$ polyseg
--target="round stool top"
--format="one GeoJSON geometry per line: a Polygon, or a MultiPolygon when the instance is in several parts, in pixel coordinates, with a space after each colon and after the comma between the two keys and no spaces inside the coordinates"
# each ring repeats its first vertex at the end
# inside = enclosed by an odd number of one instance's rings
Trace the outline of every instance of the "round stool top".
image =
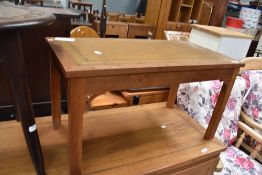
{"type": "Polygon", "coordinates": [[[55,19],[55,17],[52,13],[46,12],[45,13],[44,7],[42,11],[40,8],[31,7],[19,6],[7,3],[0,3],[0,29],[14,29],[30,27],[40,25],[45,25],[53,23],[55,19]]]}

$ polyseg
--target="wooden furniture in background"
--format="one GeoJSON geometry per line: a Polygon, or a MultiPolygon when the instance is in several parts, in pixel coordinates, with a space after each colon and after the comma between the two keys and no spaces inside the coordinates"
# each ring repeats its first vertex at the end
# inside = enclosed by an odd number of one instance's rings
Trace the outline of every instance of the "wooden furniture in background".
{"type": "Polygon", "coordinates": [[[207,0],[205,1],[210,2],[214,4],[211,17],[209,24],[209,25],[214,26],[219,26],[219,28],[222,24],[227,8],[228,2],[230,0],[207,0]]]}
{"type": "Polygon", "coordinates": [[[29,89],[27,75],[28,71],[26,69],[27,64],[26,59],[26,55],[24,51],[25,46],[22,41],[23,30],[27,28],[32,28],[44,26],[51,24],[55,21],[55,17],[52,14],[44,12],[43,10],[38,10],[32,7],[23,7],[7,4],[1,4],[0,9],[1,13],[0,14],[0,68],[2,77],[5,81],[1,82],[2,85],[8,87],[13,99],[12,103],[15,107],[16,113],[18,118],[20,119],[23,130],[24,136],[32,162],[34,165],[37,174],[44,175],[45,171],[40,142],[38,137],[38,133],[36,127],[32,105],[31,95],[29,89]]]}
{"type": "MultiPolygon", "coordinates": [[[[35,9],[43,11],[46,13],[54,14],[56,18],[53,24],[44,26],[31,28],[27,28],[21,31],[21,41],[23,46],[23,50],[25,57],[26,63],[26,67],[29,89],[31,94],[32,102],[33,109],[36,116],[42,116],[51,115],[50,90],[50,73],[49,50],[47,43],[46,45],[45,37],[49,36],[58,37],[68,37],[70,33],[71,29],[71,18],[78,17],[80,14],[76,12],[69,9],[63,8],[31,7],[35,9]]],[[[14,119],[13,116],[16,116],[11,95],[8,86],[0,86],[0,120],[7,120],[14,119]]],[[[4,84],[8,84],[8,80],[3,78],[3,74],[0,70],[0,82],[4,84]]],[[[63,95],[63,104],[65,104],[65,95],[63,95]]],[[[63,105],[63,111],[66,111],[66,105],[63,105]]],[[[8,69],[12,70],[12,67],[8,67],[8,69]]]]}
{"type": "Polygon", "coordinates": [[[173,22],[169,21],[167,24],[167,25],[166,29],[169,30],[179,31],[184,32],[191,32],[192,28],[191,24],[184,23],[178,22],[173,22]]]}
{"type": "Polygon", "coordinates": [[[68,4],[68,8],[70,8],[72,6],[73,8],[77,8],[79,10],[83,10],[85,12],[88,10],[85,8],[89,8],[89,11],[91,14],[93,5],[94,4],[83,1],[77,0],[69,0],[68,4]]]}
{"type": "MultiPolygon", "coordinates": [[[[106,31],[106,37],[110,37],[123,38],[127,38],[128,28],[128,24],[123,22],[113,22],[109,21],[107,22],[106,31]]],[[[96,30],[98,34],[100,30],[100,28],[99,30],[100,26],[100,21],[94,21],[93,25],[95,30],[96,30]]]]}
{"type": "MultiPolygon", "coordinates": [[[[164,37],[164,30],[168,29],[169,31],[168,27],[173,25],[183,25],[180,23],[184,23],[188,24],[190,20],[193,20],[197,21],[199,20],[203,2],[203,0],[152,0],[148,0],[145,20],[145,24],[150,24],[156,26],[156,34],[155,38],[158,39],[163,39],[164,37]]],[[[187,30],[183,32],[187,32],[189,30],[187,30]]]]}
{"type": "MultiPolygon", "coordinates": [[[[106,33],[106,37],[128,38],[147,38],[147,37],[150,31],[154,36],[155,28],[155,27],[151,25],[135,23],[116,22],[109,21],[107,22],[106,33]]],[[[100,22],[98,21],[96,21],[93,23],[95,31],[99,32],[100,22]]]]}
{"type": "Polygon", "coordinates": [[[70,33],[70,37],[79,38],[87,37],[90,38],[99,38],[99,36],[97,32],[93,29],[91,27],[85,26],[81,26],[74,28],[70,33]]]}
{"type": "MultiPolygon", "coordinates": [[[[199,174],[212,174],[219,158],[219,153],[226,148],[212,139],[215,133],[239,69],[244,64],[234,63],[219,54],[182,42],[173,42],[157,40],[91,39],[76,39],[71,42],[59,41],[49,37],[47,40],[53,52],[52,90],[60,91],[58,77],[60,71],[68,86],[69,128],[69,166],[71,174],[81,174],[82,168],[86,167],[85,172],[105,174],[146,174],[150,173],[161,174],[179,173],[184,174],[199,172],[199,174]],[[91,150],[88,157],[91,164],[81,166],[82,156],[83,114],[85,110],[86,96],[93,96],[108,91],[145,87],[171,87],[167,103],[131,108],[121,108],[99,112],[89,112],[88,117],[96,123],[89,122],[89,127],[97,129],[97,132],[106,132],[108,137],[101,137],[95,141],[89,141],[102,146],[93,146],[86,148],[91,150]],[[179,83],[219,79],[224,82],[210,123],[205,133],[197,124],[193,124],[187,115],[174,106],[177,90],[179,83]],[[110,145],[114,145],[114,152],[108,157],[104,157],[110,149],[110,145]],[[95,155],[93,160],[91,148],[95,148],[95,155]],[[101,162],[106,162],[106,166],[101,166],[101,162]],[[179,135],[183,135],[183,139],[178,139],[179,135]],[[114,127],[110,124],[106,122],[113,122],[114,127]],[[201,153],[201,149],[208,150],[201,153]],[[164,120],[170,117],[171,121],[164,120]],[[102,54],[96,54],[98,50],[102,54]],[[104,128],[110,128],[107,132],[104,128]]],[[[60,107],[58,96],[52,96],[52,108],[59,111],[60,107]]],[[[55,128],[59,128],[61,115],[53,113],[55,128]]]]}
{"type": "Polygon", "coordinates": [[[154,26],[145,24],[131,23],[129,23],[128,26],[128,33],[127,38],[147,38],[150,32],[154,37],[155,28],[154,26]]]}
{"type": "MultiPolygon", "coordinates": [[[[227,8],[227,4],[228,0],[147,0],[147,6],[145,18],[145,24],[149,24],[156,27],[155,38],[158,39],[164,39],[164,30],[170,30],[170,26],[174,26],[183,25],[182,23],[188,24],[190,20],[202,24],[206,24],[218,26],[221,26],[227,8]]],[[[186,30],[183,32],[188,32],[187,28],[185,27],[186,30]]],[[[179,31],[185,28],[181,27],[179,31]]],[[[177,28],[176,26],[172,28],[177,28]]]]}
{"type": "Polygon", "coordinates": [[[209,2],[204,1],[202,7],[201,12],[199,18],[198,24],[205,25],[209,25],[209,24],[213,10],[214,4],[209,2]]]}
{"type": "Polygon", "coordinates": [[[170,11],[169,20],[169,21],[178,22],[183,22],[188,23],[190,19],[194,20],[198,20],[199,18],[202,6],[203,0],[173,0],[172,3],[170,11]]]}
{"type": "Polygon", "coordinates": [[[251,42],[253,37],[244,33],[239,32],[235,31],[225,28],[213,26],[199,25],[192,25],[193,28],[191,32],[189,40],[190,42],[201,46],[208,49],[218,52],[227,56],[234,60],[239,60],[246,57],[251,42]]]}
{"type": "MultiPolygon", "coordinates": [[[[21,5],[25,5],[25,2],[31,4],[41,3],[40,4],[40,6],[43,6],[43,0],[21,0],[21,5]]],[[[15,0],[15,4],[18,5],[19,4],[19,0],[15,0]]]]}
{"type": "Polygon", "coordinates": [[[109,21],[118,22],[119,20],[120,13],[119,15],[119,13],[115,13],[109,12],[111,13],[107,12],[107,17],[109,21]]]}

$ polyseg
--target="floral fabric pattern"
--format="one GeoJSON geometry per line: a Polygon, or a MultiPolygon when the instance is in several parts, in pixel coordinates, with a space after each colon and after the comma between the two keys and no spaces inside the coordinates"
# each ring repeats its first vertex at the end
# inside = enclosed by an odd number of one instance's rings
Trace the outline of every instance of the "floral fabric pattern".
{"type": "MultiPolygon", "coordinates": [[[[221,88],[223,83],[218,80],[210,81],[190,83],[180,85],[177,96],[177,104],[181,107],[202,126],[206,129],[210,121],[214,109],[220,93],[221,88]]],[[[244,79],[240,77],[237,77],[235,83],[228,101],[226,106],[221,120],[216,133],[216,137],[220,140],[227,145],[233,143],[237,135],[239,117],[242,103],[246,92],[246,83],[244,79]]]]}
{"type": "MultiPolygon", "coordinates": [[[[242,105],[247,92],[247,87],[248,83],[246,83],[245,79],[241,77],[237,77],[232,90],[224,111],[216,133],[217,138],[228,146],[226,151],[220,154],[220,157],[224,165],[222,172],[214,173],[216,175],[262,175],[262,166],[257,162],[249,156],[240,150],[232,146],[230,146],[234,141],[237,135],[239,117],[242,105]]],[[[178,91],[177,98],[177,104],[182,108],[203,127],[207,129],[208,123],[209,123],[220,93],[222,85],[222,82],[217,80],[215,81],[197,82],[193,83],[181,84],[178,91]]]]}
{"type": "Polygon", "coordinates": [[[255,121],[260,124],[262,124],[262,70],[249,70],[251,71],[246,71],[242,73],[242,77],[245,78],[247,86],[247,88],[249,88],[250,89],[246,99],[242,107],[245,113],[255,121]]]}
{"type": "Polygon", "coordinates": [[[215,173],[215,175],[260,175],[262,174],[262,166],[257,162],[246,154],[240,150],[232,146],[228,146],[226,151],[220,154],[220,158],[223,163],[224,166],[222,172],[218,173],[215,173]]]}

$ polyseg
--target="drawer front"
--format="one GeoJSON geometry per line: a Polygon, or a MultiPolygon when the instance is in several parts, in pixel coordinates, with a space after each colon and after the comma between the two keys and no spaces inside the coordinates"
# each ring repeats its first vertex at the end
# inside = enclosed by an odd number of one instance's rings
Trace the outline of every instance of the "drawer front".
{"type": "Polygon", "coordinates": [[[218,163],[219,159],[219,157],[218,157],[202,163],[191,166],[190,166],[187,168],[177,172],[173,172],[165,174],[166,175],[213,175],[215,169],[218,163]]]}
{"type": "Polygon", "coordinates": [[[118,35],[120,39],[121,38],[127,38],[128,28],[128,26],[126,25],[119,25],[111,24],[107,24],[106,33],[108,35],[118,35]]]}

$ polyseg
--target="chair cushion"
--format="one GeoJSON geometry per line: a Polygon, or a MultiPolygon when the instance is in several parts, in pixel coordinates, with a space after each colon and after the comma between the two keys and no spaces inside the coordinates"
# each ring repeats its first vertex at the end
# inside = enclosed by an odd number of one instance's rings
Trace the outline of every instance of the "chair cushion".
{"type": "MultiPolygon", "coordinates": [[[[177,104],[183,108],[192,117],[202,126],[206,129],[209,123],[215,106],[223,83],[217,80],[214,81],[210,81],[200,82],[181,84],[178,91],[177,98],[177,104]]],[[[233,143],[237,135],[238,124],[241,107],[246,90],[246,85],[245,80],[241,77],[237,77],[233,88],[225,109],[221,120],[216,133],[216,137],[220,140],[227,145],[233,143]]]]}
{"type": "Polygon", "coordinates": [[[242,77],[245,78],[247,85],[248,88],[250,88],[248,95],[243,105],[243,111],[250,117],[255,121],[260,124],[262,124],[262,70],[253,70],[249,71],[246,71],[242,73],[242,77]]]}
{"type": "Polygon", "coordinates": [[[228,146],[226,151],[220,154],[220,158],[223,163],[223,170],[219,173],[215,173],[215,175],[258,175],[262,175],[262,165],[257,162],[245,153],[242,151],[238,149],[233,146],[228,146]]]}

